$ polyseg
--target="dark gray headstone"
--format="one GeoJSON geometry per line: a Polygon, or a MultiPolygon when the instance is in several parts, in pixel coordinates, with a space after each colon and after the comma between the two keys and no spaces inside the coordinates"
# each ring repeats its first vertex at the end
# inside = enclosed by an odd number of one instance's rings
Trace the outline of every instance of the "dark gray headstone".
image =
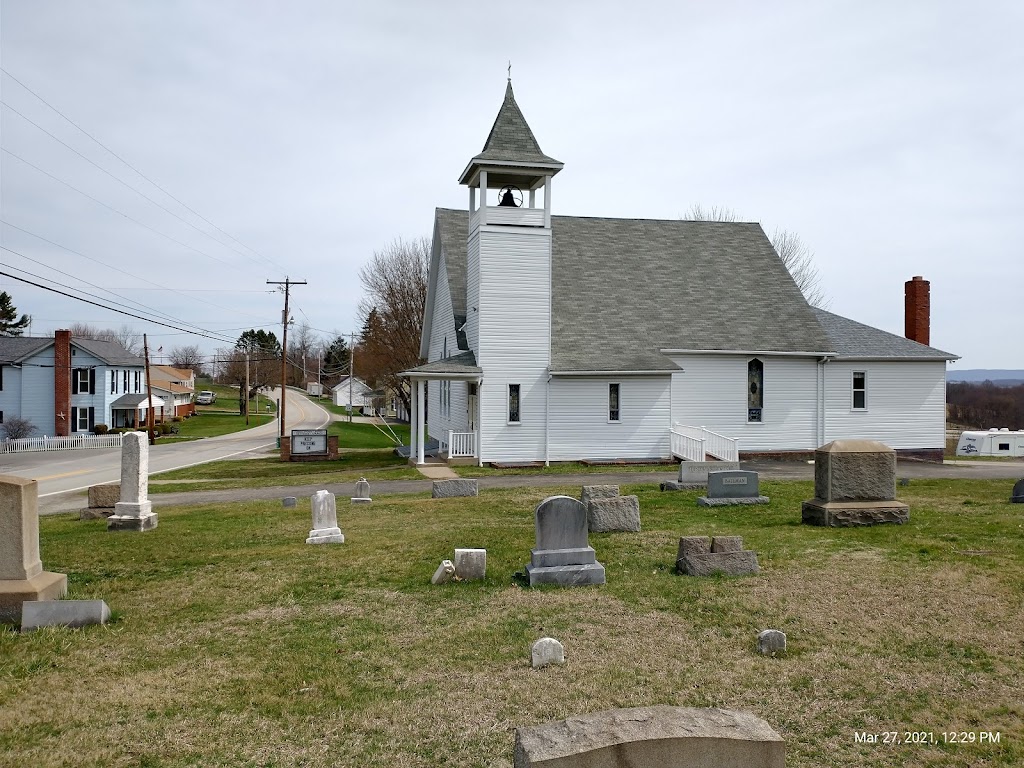
{"type": "Polygon", "coordinates": [[[587,506],[588,524],[590,532],[639,532],[641,526],[638,497],[634,495],[597,498],[592,498],[587,506]]]}
{"type": "Polygon", "coordinates": [[[778,630],[772,629],[765,629],[758,634],[757,640],[758,650],[761,654],[770,655],[774,655],[786,652],[787,644],[787,639],[786,634],[778,630]]]}
{"type": "Polygon", "coordinates": [[[1013,503],[1024,503],[1024,478],[1014,485],[1010,501],[1013,503]]]}
{"type": "Polygon", "coordinates": [[[549,583],[564,586],[605,583],[605,567],[597,562],[595,552],[588,544],[588,525],[586,507],[578,500],[565,496],[553,496],[542,501],[535,510],[536,547],[531,551],[531,562],[526,567],[530,585],[549,583]]]}
{"type": "Polygon", "coordinates": [[[297,497],[290,496],[288,497],[284,497],[282,500],[283,507],[288,508],[292,508],[296,507],[297,503],[297,497]]]}
{"type": "Polygon", "coordinates": [[[759,496],[759,478],[757,472],[742,470],[728,470],[708,472],[708,498],[750,498],[759,496]]]}

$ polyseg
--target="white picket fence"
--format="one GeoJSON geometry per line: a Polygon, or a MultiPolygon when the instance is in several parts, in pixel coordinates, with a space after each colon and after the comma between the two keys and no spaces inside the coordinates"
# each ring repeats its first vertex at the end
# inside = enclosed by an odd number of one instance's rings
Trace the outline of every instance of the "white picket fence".
{"type": "Polygon", "coordinates": [[[7,439],[0,441],[0,453],[10,453],[71,450],[90,448],[103,448],[120,447],[122,443],[122,434],[95,435],[47,436],[13,439],[7,439]]]}

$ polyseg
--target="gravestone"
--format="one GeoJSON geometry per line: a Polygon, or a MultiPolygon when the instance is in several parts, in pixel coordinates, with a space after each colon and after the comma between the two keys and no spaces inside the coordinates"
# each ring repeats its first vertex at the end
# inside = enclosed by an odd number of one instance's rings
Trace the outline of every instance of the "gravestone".
{"type": "Polygon", "coordinates": [[[42,627],[57,626],[77,628],[93,624],[106,624],[112,614],[104,600],[52,600],[50,601],[28,601],[23,604],[21,630],[24,633],[33,631],[42,627]]]}
{"type": "Polygon", "coordinates": [[[581,487],[581,503],[589,509],[589,505],[592,500],[619,497],[620,490],[618,485],[586,485],[581,487]]]}
{"type": "Polygon", "coordinates": [[[634,495],[626,496],[616,496],[612,497],[592,498],[587,506],[588,528],[590,532],[640,532],[641,526],[638,497],[634,495]]]}
{"type": "Polygon", "coordinates": [[[486,573],[486,549],[456,548],[454,561],[456,577],[461,580],[484,580],[486,573]]]}
{"type": "Polygon", "coordinates": [[[699,497],[697,501],[699,506],[716,506],[766,504],[770,501],[768,497],[760,495],[759,488],[759,477],[756,472],[741,470],[725,470],[708,472],[708,494],[704,497],[699,497]]]}
{"type": "Polygon", "coordinates": [[[431,583],[435,585],[443,584],[449,582],[455,577],[456,571],[456,567],[452,561],[447,559],[442,561],[431,578],[431,583]]]}
{"type": "Polygon", "coordinates": [[[770,629],[766,629],[759,633],[757,639],[758,650],[761,654],[768,655],[774,655],[786,652],[786,643],[787,639],[786,634],[778,630],[770,629]]]}
{"type": "Polygon", "coordinates": [[[432,483],[432,498],[448,498],[474,496],[478,496],[478,481],[475,479],[468,479],[460,478],[458,479],[452,479],[434,480],[432,483]]]}
{"type": "Polygon", "coordinates": [[[368,503],[372,501],[370,494],[369,482],[363,477],[356,483],[355,487],[354,494],[349,500],[353,503],[368,503]]]}
{"type": "Polygon", "coordinates": [[[549,723],[516,729],[514,752],[514,768],[695,768],[785,768],[785,745],[783,739],[764,720],[747,713],[723,709],[699,709],[661,705],[598,712],[549,723]]]}
{"type": "Polygon", "coordinates": [[[679,484],[692,487],[705,486],[709,480],[709,473],[719,471],[740,470],[740,464],[736,462],[712,461],[684,461],[680,463],[679,484]]]}
{"type": "Polygon", "coordinates": [[[909,506],[896,500],[896,452],[883,443],[867,440],[836,440],[815,450],[815,498],[802,503],[802,523],[819,526],[844,527],[907,522],[909,518],[909,506]]]}
{"type": "Polygon", "coordinates": [[[526,567],[530,586],[541,584],[556,584],[562,586],[605,584],[605,567],[596,560],[596,552],[589,546],[586,508],[579,500],[565,496],[553,496],[542,501],[535,510],[536,547],[531,551],[531,561],[526,567]]]}
{"type": "Polygon", "coordinates": [[[1015,484],[1012,490],[1010,501],[1012,503],[1024,503],[1024,478],[1015,484]]]}
{"type": "Polygon", "coordinates": [[[114,514],[115,505],[120,499],[120,483],[115,483],[90,486],[88,490],[88,507],[80,512],[80,519],[84,520],[91,519],[106,518],[114,514]]]}
{"type": "Polygon", "coordinates": [[[27,601],[51,601],[63,597],[67,591],[67,577],[63,574],[44,571],[39,555],[38,481],[14,476],[0,475],[0,622],[21,620],[23,603],[27,601]]]}
{"type": "Polygon", "coordinates": [[[533,645],[531,651],[532,667],[535,669],[554,664],[565,664],[563,645],[558,640],[548,637],[537,640],[533,645]]]}
{"type": "Polygon", "coordinates": [[[152,504],[148,499],[149,447],[147,434],[138,431],[125,433],[122,437],[120,499],[115,505],[114,515],[108,518],[108,530],[119,531],[147,531],[157,527],[158,515],[152,512],[152,504]]]}
{"type": "Polygon", "coordinates": [[[711,537],[701,536],[688,536],[679,538],[676,562],[676,570],[679,574],[694,576],[710,576],[714,574],[722,574],[732,576],[756,575],[760,572],[756,552],[749,550],[743,550],[742,537],[736,536],[711,537]]]}
{"type": "Polygon", "coordinates": [[[319,490],[311,498],[312,520],[312,528],[305,543],[310,544],[342,543],[346,540],[337,523],[336,495],[324,490],[319,490]]]}
{"type": "Polygon", "coordinates": [[[297,504],[297,498],[293,496],[282,497],[282,504],[284,508],[295,508],[297,504]]]}

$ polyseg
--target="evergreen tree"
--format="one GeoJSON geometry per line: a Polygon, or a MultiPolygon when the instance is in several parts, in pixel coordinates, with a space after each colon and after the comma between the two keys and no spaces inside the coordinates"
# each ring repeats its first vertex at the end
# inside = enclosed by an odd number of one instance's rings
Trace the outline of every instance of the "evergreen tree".
{"type": "Polygon", "coordinates": [[[0,293],[0,336],[21,336],[24,330],[30,323],[30,318],[24,313],[19,319],[17,313],[17,308],[13,305],[11,296],[5,291],[0,293]]]}

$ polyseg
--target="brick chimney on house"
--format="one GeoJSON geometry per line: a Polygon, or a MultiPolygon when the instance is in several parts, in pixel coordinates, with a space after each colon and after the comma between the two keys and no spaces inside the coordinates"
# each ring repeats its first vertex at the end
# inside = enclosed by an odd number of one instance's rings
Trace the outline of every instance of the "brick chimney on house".
{"type": "Polygon", "coordinates": [[[909,339],[925,345],[929,345],[930,331],[930,282],[919,276],[915,276],[905,283],[905,336],[909,339]]]}
{"type": "Polygon", "coordinates": [[[54,358],[54,435],[59,436],[70,436],[71,402],[71,350],[70,346],[71,332],[67,330],[56,330],[55,335],[54,358]]]}

